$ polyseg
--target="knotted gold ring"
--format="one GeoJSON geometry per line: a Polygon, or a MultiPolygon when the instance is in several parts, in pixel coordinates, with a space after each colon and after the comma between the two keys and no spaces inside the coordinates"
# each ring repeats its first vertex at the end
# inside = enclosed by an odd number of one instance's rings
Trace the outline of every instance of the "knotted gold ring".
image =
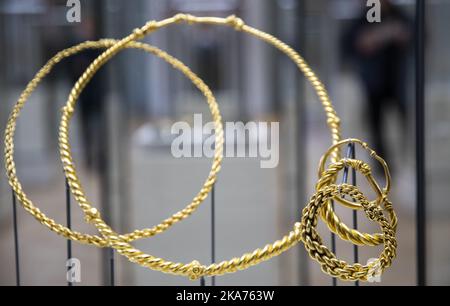
{"type": "MultiPolygon", "coordinates": [[[[391,187],[391,177],[389,169],[384,159],[377,155],[375,151],[368,146],[365,142],[357,139],[345,139],[331,146],[322,157],[319,164],[319,179],[316,185],[316,191],[336,182],[338,173],[346,167],[350,166],[363,175],[376,193],[377,198],[371,201],[371,205],[383,206],[387,211],[392,228],[396,231],[397,223],[397,217],[391,203],[388,199],[388,195],[391,187]],[[380,164],[384,171],[386,183],[385,187],[381,188],[373,176],[372,171],[369,165],[360,160],[348,159],[343,159],[337,162],[332,163],[326,171],[324,170],[327,160],[335,149],[338,149],[344,145],[350,143],[358,144],[363,148],[369,152],[370,156],[380,164]]],[[[375,246],[384,243],[384,235],[380,233],[370,234],[366,233],[362,233],[345,225],[335,213],[332,206],[332,200],[352,209],[363,209],[363,206],[358,202],[352,202],[339,196],[334,195],[330,200],[325,203],[320,212],[322,217],[330,230],[338,235],[341,239],[346,240],[358,245],[364,245],[375,246]]]]}

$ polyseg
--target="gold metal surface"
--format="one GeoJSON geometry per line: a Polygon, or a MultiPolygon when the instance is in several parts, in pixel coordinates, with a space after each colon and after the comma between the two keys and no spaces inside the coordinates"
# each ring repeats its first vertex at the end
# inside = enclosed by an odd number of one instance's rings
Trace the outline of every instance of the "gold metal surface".
{"type": "Polygon", "coordinates": [[[368,201],[366,197],[354,186],[346,184],[338,185],[333,184],[325,187],[317,191],[303,211],[301,223],[298,226],[300,232],[300,236],[311,258],[319,263],[323,272],[345,281],[366,281],[370,278],[382,273],[385,269],[389,267],[396,255],[397,243],[395,237],[395,230],[385,217],[381,207],[368,201]],[[349,264],[342,260],[337,259],[335,255],[324,245],[320,236],[316,229],[318,222],[318,216],[320,213],[320,209],[334,197],[347,195],[357,202],[361,204],[367,217],[371,220],[377,222],[380,226],[383,233],[384,247],[378,259],[367,265],[362,265],[358,263],[353,264],[349,264]]]}
{"type": "MultiPolygon", "coordinates": [[[[333,151],[348,143],[355,143],[361,145],[365,150],[369,151],[370,156],[376,160],[384,169],[386,184],[384,188],[380,188],[367,164],[359,160],[345,159],[344,161],[363,174],[366,178],[369,184],[374,190],[378,197],[369,203],[372,205],[381,205],[385,206],[387,202],[387,196],[391,187],[391,177],[389,169],[385,161],[372,150],[366,143],[356,139],[345,139],[331,146],[322,157],[319,164],[319,180],[315,187],[317,191],[328,185],[334,184],[337,178],[338,172],[342,170],[346,164],[342,161],[333,163],[329,167],[327,171],[324,170],[327,160],[333,151]]],[[[364,245],[375,246],[384,243],[384,235],[379,233],[372,234],[362,233],[345,225],[335,213],[332,204],[332,200],[342,203],[343,205],[353,209],[363,209],[362,205],[357,202],[352,202],[341,197],[333,196],[333,198],[326,203],[323,210],[321,208],[321,215],[330,230],[338,235],[341,239],[346,240],[358,245],[364,245]]],[[[391,221],[391,225],[395,230],[398,222],[397,217],[391,205],[387,205],[391,208],[385,207],[391,221]]]]}
{"type": "MultiPolygon", "coordinates": [[[[332,146],[330,148],[322,157],[319,164],[318,176],[321,177],[326,165],[327,160],[334,150],[339,148],[346,144],[352,143],[359,144],[363,148],[368,151],[370,156],[380,163],[384,171],[386,184],[384,188],[380,187],[372,175],[366,177],[370,185],[378,196],[376,200],[380,205],[383,196],[388,194],[391,188],[391,177],[389,169],[385,161],[381,157],[377,155],[375,151],[369,147],[366,143],[360,140],[352,138],[340,141],[332,146]]],[[[342,198],[333,198],[342,204],[347,207],[354,209],[362,209],[361,205],[342,198]]],[[[333,183],[336,179],[335,175],[331,180],[333,183]]]]}
{"type": "MultiPolygon", "coordinates": [[[[329,199],[324,205],[324,207],[329,206],[328,209],[321,209],[320,213],[325,222],[330,230],[336,233],[341,239],[346,240],[358,245],[362,245],[375,246],[380,244],[379,241],[384,242],[384,234],[378,233],[373,234],[363,233],[351,228],[347,227],[334,212],[331,200],[344,199],[335,193],[330,201],[329,199]],[[347,230],[342,230],[344,228],[347,230]]],[[[373,178],[372,171],[368,164],[360,160],[346,158],[334,163],[330,164],[327,170],[322,172],[320,177],[316,185],[316,191],[322,190],[328,186],[333,185],[339,171],[341,171],[346,167],[350,167],[363,174],[368,180],[373,178]]],[[[396,232],[397,224],[397,217],[391,203],[388,199],[388,193],[381,193],[381,201],[371,201],[370,205],[380,206],[384,208],[389,217],[391,228],[396,232]]],[[[352,203],[364,209],[363,205],[359,201],[351,202],[352,203]]],[[[341,144],[355,141],[353,139],[349,139],[341,142],[341,144]]],[[[335,146],[330,147],[329,151],[333,149],[335,146]]],[[[385,161],[380,158],[382,163],[385,161]]]]}

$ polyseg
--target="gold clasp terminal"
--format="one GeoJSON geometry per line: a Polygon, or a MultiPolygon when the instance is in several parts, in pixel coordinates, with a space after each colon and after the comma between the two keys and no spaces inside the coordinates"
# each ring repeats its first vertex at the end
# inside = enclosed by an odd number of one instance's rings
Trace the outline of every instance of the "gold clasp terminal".
{"type": "Polygon", "coordinates": [[[191,280],[196,280],[202,276],[203,276],[205,268],[205,267],[198,262],[199,261],[194,260],[189,264],[190,266],[190,268],[188,272],[189,278],[191,280]]]}
{"type": "Polygon", "coordinates": [[[237,17],[234,15],[229,15],[225,20],[227,24],[233,27],[236,31],[240,31],[245,24],[243,20],[242,19],[237,17]]]}

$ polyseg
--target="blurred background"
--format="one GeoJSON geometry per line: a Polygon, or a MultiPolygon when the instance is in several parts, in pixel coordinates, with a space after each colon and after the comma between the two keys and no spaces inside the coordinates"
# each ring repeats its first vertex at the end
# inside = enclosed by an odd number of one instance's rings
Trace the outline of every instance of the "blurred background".
{"type": "MultiPolygon", "coordinates": [[[[123,37],[148,20],[165,18],[179,12],[216,16],[238,15],[248,24],[275,35],[299,51],[326,86],[341,120],[344,138],[355,137],[368,141],[390,164],[393,177],[392,201],[399,218],[397,260],[382,276],[383,285],[416,285],[415,165],[414,154],[414,0],[382,1],[381,23],[368,23],[366,0],[189,0],[81,1],[81,21],[71,23],[66,20],[66,0],[0,0],[0,124],[4,128],[9,113],[27,83],[44,63],[56,52],[85,40],[123,37]]],[[[278,239],[290,230],[313,192],[319,158],[331,143],[322,106],[309,83],[285,55],[257,39],[225,27],[176,25],[160,30],[144,39],[183,61],[207,83],[215,94],[225,121],[259,121],[280,122],[280,162],[274,169],[260,169],[259,158],[225,158],[215,189],[216,225],[216,260],[229,259],[278,239]]],[[[174,158],[170,151],[172,123],[180,121],[192,122],[194,112],[211,118],[204,98],[183,75],[158,58],[138,50],[124,50],[97,73],[80,98],[71,128],[71,139],[78,170],[89,198],[115,229],[123,233],[139,228],[151,227],[186,206],[201,187],[212,162],[206,158],[174,158]]],[[[427,265],[428,284],[450,285],[450,247],[447,241],[450,230],[450,207],[447,194],[450,181],[450,72],[448,28],[450,21],[450,0],[427,0],[426,49],[426,85],[427,265]]],[[[47,214],[65,224],[65,182],[57,148],[57,131],[61,109],[73,84],[99,52],[89,51],[63,61],[34,92],[19,118],[15,143],[18,174],[29,197],[47,214]]],[[[66,241],[44,228],[19,206],[18,211],[21,275],[23,285],[66,285],[66,241]]],[[[134,244],[153,255],[174,261],[189,262],[195,259],[207,264],[211,258],[211,196],[193,215],[162,234],[134,244]]],[[[331,281],[305,253],[300,244],[282,255],[247,270],[217,278],[217,285],[330,285],[331,281]]],[[[0,285],[15,284],[11,191],[3,173],[0,183],[0,285]]],[[[108,251],[73,243],[73,256],[81,260],[81,285],[100,285],[110,283],[108,251]]],[[[130,263],[116,255],[116,283],[120,285],[188,285],[192,283],[184,278],[155,272],[130,263]]],[[[80,210],[73,201],[73,228],[95,234],[95,229],[84,224],[80,210]]],[[[353,246],[338,239],[337,253],[340,258],[353,261],[353,246]]],[[[379,255],[380,247],[360,247],[361,263],[379,255]]],[[[337,205],[336,211],[348,225],[353,224],[351,211],[337,205]]],[[[371,232],[379,230],[358,212],[360,229],[371,232]]],[[[326,243],[330,244],[330,232],[320,223],[320,231],[326,243]]],[[[357,156],[370,161],[365,152],[357,151],[357,156]]],[[[380,171],[376,171],[378,180],[384,182],[380,171]]]]}

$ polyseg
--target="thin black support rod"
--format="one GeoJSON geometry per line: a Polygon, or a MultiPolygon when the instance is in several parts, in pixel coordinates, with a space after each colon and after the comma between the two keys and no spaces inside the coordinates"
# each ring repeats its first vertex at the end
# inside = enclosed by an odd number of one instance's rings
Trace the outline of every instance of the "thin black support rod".
{"type": "Polygon", "coordinates": [[[111,248],[109,250],[109,254],[110,272],[110,286],[115,286],[115,261],[114,250],[115,249],[111,248]]]}
{"type": "MultiPolygon", "coordinates": [[[[353,210],[353,227],[356,231],[358,228],[358,217],[357,210],[353,210]]],[[[354,244],[353,248],[354,250],[354,263],[358,263],[359,261],[359,252],[358,245],[354,244]]],[[[352,167],[352,185],[356,187],[357,182],[356,175],[356,169],[352,167]]],[[[355,160],[356,156],[355,144],[353,143],[350,144],[351,148],[351,158],[355,160]]],[[[355,281],[355,286],[359,286],[359,281],[355,281]]]]}
{"type": "MultiPolygon", "coordinates": [[[[355,159],[356,157],[355,147],[354,143],[349,143],[347,149],[346,157],[349,158],[355,159]]],[[[355,243],[353,246],[354,263],[358,263],[359,261],[359,251],[358,247],[355,243]]],[[[354,210],[352,212],[353,228],[356,229],[358,228],[358,223],[357,212],[358,211],[354,210]]],[[[349,168],[345,166],[344,170],[342,182],[346,183],[348,182],[348,178],[349,168]]],[[[356,171],[353,167],[352,170],[352,185],[356,187],[356,171]]],[[[359,286],[359,281],[355,281],[355,286],[359,286]]]]}
{"type": "MultiPolygon", "coordinates": [[[[346,158],[355,158],[355,148],[353,143],[352,143],[348,145],[346,154],[346,158]]],[[[336,254],[337,250],[336,249],[336,236],[332,231],[331,233],[331,248],[333,253],[336,254]]],[[[347,183],[348,179],[348,167],[345,167],[344,170],[342,179],[341,184],[347,183]]],[[[357,228],[357,215],[356,211],[353,211],[353,225],[356,230],[357,228]]],[[[355,262],[358,262],[358,248],[355,244],[354,247],[354,258],[355,262]]],[[[356,186],[356,172],[353,168],[352,175],[352,184],[356,186]]],[[[337,286],[337,279],[333,277],[332,280],[332,284],[333,286],[337,286]]],[[[332,207],[334,211],[334,201],[332,201],[332,207]]],[[[359,286],[359,282],[355,282],[355,286],[359,286]]]]}
{"type": "Polygon", "coordinates": [[[20,265],[19,246],[18,227],[16,197],[14,191],[12,191],[12,196],[13,216],[13,220],[14,240],[15,262],[16,283],[16,286],[21,286],[20,271],[20,265]]]}
{"type": "MultiPolygon", "coordinates": [[[[331,248],[333,253],[336,254],[337,250],[336,249],[336,236],[334,232],[331,232],[331,248]]],[[[332,277],[332,286],[337,286],[337,279],[334,277],[332,277]]],[[[334,201],[331,202],[333,210],[335,209],[334,201]]]]}
{"type": "MultiPolygon", "coordinates": [[[[215,183],[212,188],[211,195],[211,263],[213,263],[216,261],[215,250],[216,246],[215,245],[215,235],[216,237],[215,228],[215,183]]],[[[211,276],[211,286],[215,286],[215,276],[211,276]]]]}
{"type": "Polygon", "coordinates": [[[426,286],[426,193],[425,189],[426,185],[425,160],[425,68],[425,0],[416,0],[415,37],[415,100],[415,124],[416,128],[415,133],[416,139],[416,223],[417,227],[416,232],[417,238],[417,285],[422,286],[426,286]]]}
{"type": "MultiPolygon", "coordinates": [[[[67,178],[65,181],[66,202],[66,223],[68,228],[71,229],[71,195],[70,188],[67,178]]],[[[69,239],[67,239],[67,259],[69,263],[72,258],[72,241],[69,239]]],[[[70,281],[69,277],[67,280],[68,282],[68,286],[72,286],[74,284],[70,281]]],[[[68,270],[72,269],[70,268],[72,267],[68,266],[68,270]]]]}
{"type": "MultiPolygon", "coordinates": [[[[214,184],[211,191],[211,263],[215,263],[215,184],[214,184]]],[[[200,286],[206,286],[206,282],[204,277],[200,277],[200,286]]],[[[215,276],[211,276],[211,286],[215,286],[215,276]]]]}

